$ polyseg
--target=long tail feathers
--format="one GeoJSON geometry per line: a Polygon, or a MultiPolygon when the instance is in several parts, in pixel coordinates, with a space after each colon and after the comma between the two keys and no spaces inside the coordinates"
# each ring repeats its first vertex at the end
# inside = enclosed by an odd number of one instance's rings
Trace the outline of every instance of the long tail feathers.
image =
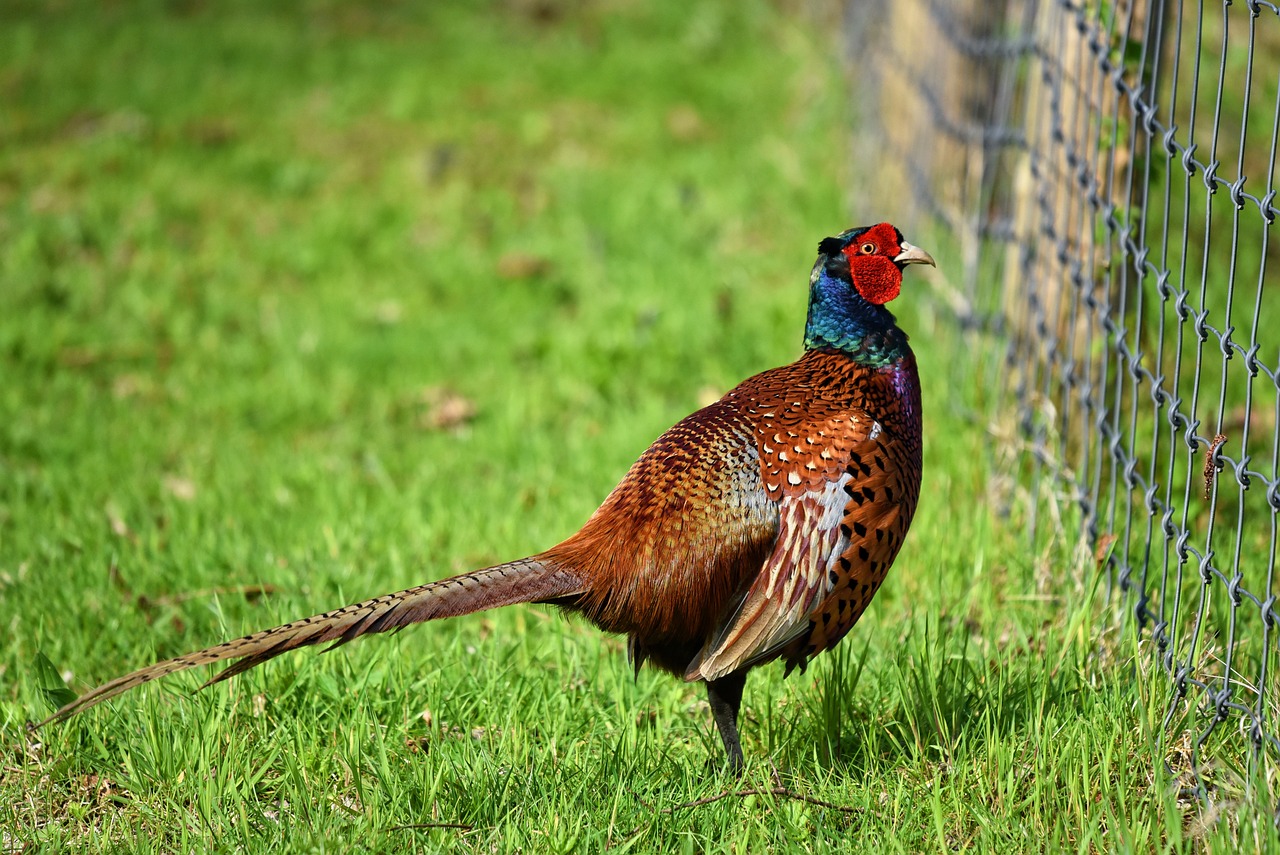
{"type": "Polygon", "coordinates": [[[461,615],[522,602],[565,600],[583,592],[581,580],[574,574],[556,567],[543,557],[527,558],[386,595],[265,630],[186,655],[163,661],[107,682],[76,699],[36,725],[33,729],[67,718],[130,689],[167,675],[224,660],[239,660],[209,679],[201,688],[220,682],[290,650],[327,642],[337,647],[363,635],[400,629],[418,622],[461,615]]]}

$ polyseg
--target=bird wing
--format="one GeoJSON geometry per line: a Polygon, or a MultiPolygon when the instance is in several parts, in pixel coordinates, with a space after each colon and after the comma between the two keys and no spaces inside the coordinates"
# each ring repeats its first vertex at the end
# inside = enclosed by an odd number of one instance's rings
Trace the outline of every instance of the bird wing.
{"type": "Polygon", "coordinates": [[[724,399],[687,416],[652,443],[581,530],[545,553],[561,565],[574,568],[592,583],[573,605],[605,630],[632,635],[638,662],[668,649],[669,655],[654,659],[679,674],[709,634],[730,601],[759,572],[776,539],[779,510],[764,489],[753,424],[724,399]]]}
{"type": "Polygon", "coordinates": [[[760,445],[766,490],[779,502],[779,531],[772,551],[736,609],[729,613],[685,674],[687,679],[716,679],[790,651],[793,663],[835,643],[856,621],[875,592],[902,541],[919,490],[904,473],[908,450],[865,411],[837,412],[818,422],[797,420],[792,426],[766,421],[760,445]]]}

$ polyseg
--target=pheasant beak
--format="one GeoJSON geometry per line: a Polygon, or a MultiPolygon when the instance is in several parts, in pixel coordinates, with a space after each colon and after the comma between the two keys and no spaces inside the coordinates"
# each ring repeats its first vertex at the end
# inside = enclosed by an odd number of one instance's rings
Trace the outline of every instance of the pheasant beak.
{"type": "Polygon", "coordinates": [[[900,244],[901,252],[892,260],[899,265],[916,264],[927,264],[936,268],[936,263],[932,256],[927,252],[920,248],[910,244],[904,240],[900,244]]]}

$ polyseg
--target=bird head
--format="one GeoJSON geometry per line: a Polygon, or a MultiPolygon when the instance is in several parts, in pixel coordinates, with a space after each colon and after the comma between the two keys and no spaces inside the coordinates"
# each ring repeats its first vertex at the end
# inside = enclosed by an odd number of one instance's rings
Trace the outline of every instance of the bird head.
{"type": "Polygon", "coordinates": [[[823,273],[852,285],[867,302],[881,306],[897,297],[901,288],[905,265],[922,263],[936,266],[933,258],[925,251],[908,243],[897,228],[887,222],[872,226],[850,229],[836,236],[826,238],[819,243],[819,257],[812,276],[815,282],[823,273]]]}

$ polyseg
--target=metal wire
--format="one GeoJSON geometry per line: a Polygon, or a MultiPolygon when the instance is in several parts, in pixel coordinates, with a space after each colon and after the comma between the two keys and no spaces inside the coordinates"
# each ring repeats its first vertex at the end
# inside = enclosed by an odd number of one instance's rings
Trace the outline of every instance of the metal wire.
{"type": "Polygon", "coordinates": [[[1043,0],[1002,4],[979,0],[847,0],[859,12],[849,28],[851,55],[882,84],[905,86],[917,100],[908,127],[895,127],[882,109],[862,119],[866,129],[906,155],[909,195],[956,236],[966,252],[961,322],[1002,333],[1005,390],[997,405],[1011,413],[1023,452],[1015,468],[1028,498],[1026,526],[1042,535],[1049,497],[1066,493],[1078,510],[1080,535],[1097,553],[1119,621],[1136,632],[1160,668],[1142,672],[1168,688],[1163,762],[1205,804],[1239,803],[1256,794],[1276,806],[1273,780],[1280,775],[1280,687],[1273,686],[1278,653],[1276,563],[1280,529],[1280,301],[1265,289],[1276,213],[1275,171],[1280,113],[1280,6],[1261,0],[1043,0]],[[895,15],[906,17],[929,51],[911,53],[894,46],[895,15]],[[968,68],[993,86],[988,98],[957,85],[955,68],[968,68]],[[929,136],[946,142],[919,152],[901,141],[929,136]],[[1244,756],[1250,768],[1239,772],[1221,758],[1244,756]]]}

